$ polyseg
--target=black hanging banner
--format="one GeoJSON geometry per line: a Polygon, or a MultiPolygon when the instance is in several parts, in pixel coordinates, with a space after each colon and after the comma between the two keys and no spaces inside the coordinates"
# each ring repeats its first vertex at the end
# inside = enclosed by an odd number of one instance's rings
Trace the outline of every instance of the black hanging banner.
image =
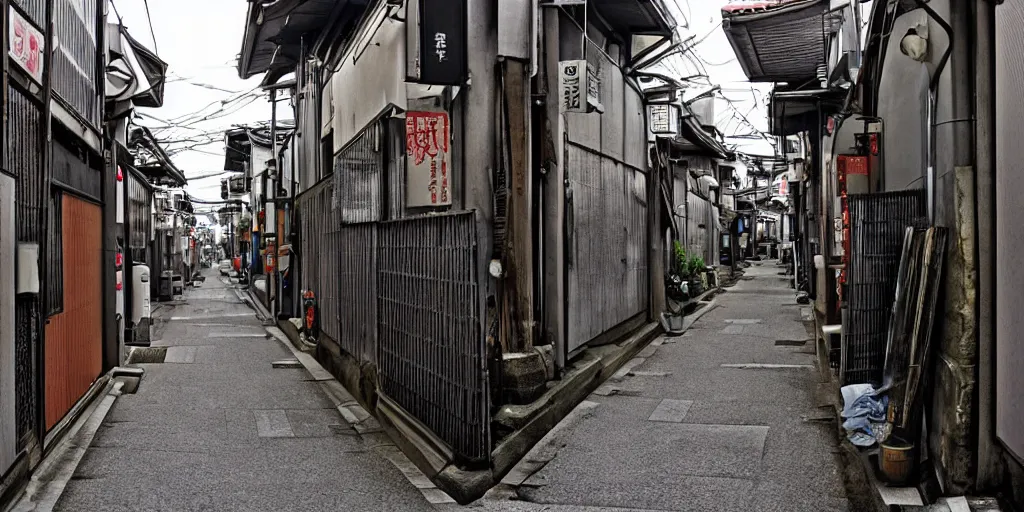
{"type": "Polygon", "coordinates": [[[419,0],[420,34],[420,83],[434,85],[463,85],[467,72],[466,0],[419,0]]]}

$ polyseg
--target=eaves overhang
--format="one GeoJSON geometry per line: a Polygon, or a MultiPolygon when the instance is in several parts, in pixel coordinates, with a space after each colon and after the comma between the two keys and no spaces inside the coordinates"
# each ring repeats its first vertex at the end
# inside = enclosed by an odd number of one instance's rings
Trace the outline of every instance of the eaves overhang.
{"type": "Polygon", "coordinates": [[[590,0],[589,3],[612,30],[619,34],[640,35],[656,35],[670,38],[677,24],[670,14],[663,0],[590,0]]]}
{"type": "Polygon", "coordinates": [[[818,89],[781,91],[777,89],[772,92],[769,102],[769,121],[771,134],[777,136],[785,136],[811,130],[826,117],[842,110],[848,91],[843,89],[818,89]]]}
{"type": "Polygon", "coordinates": [[[240,79],[245,79],[266,72],[283,74],[294,69],[300,58],[302,40],[305,35],[307,44],[311,46],[314,39],[342,13],[346,16],[354,17],[362,14],[371,0],[251,0],[246,19],[246,26],[237,68],[240,79]]]}
{"type": "Polygon", "coordinates": [[[735,157],[735,153],[729,150],[702,127],[694,116],[690,115],[680,121],[680,130],[678,135],[672,139],[673,150],[685,154],[699,155],[722,159],[731,159],[735,157]]]}
{"type": "Polygon", "coordinates": [[[768,0],[757,2],[742,2],[729,4],[722,8],[723,29],[747,78],[753,82],[804,82],[817,78],[819,67],[825,64],[827,39],[826,35],[827,27],[826,17],[830,4],[830,0],[768,0]]]}
{"type": "Polygon", "coordinates": [[[146,127],[136,126],[131,131],[128,142],[128,148],[136,151],[136,168],[148,178],[151,183],[180,187],[187,185],[187,180],[182,171],[176,167],[150,130],[146,127]],[[138,158],[139,150],[143,150],[150,157],[145,160],[138,158]]]}

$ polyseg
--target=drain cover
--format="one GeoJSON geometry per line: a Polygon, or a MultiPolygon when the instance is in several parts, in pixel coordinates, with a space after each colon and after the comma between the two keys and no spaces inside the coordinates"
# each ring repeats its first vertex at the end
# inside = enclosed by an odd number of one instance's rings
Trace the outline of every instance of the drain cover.
{"type": "Polygon", "coordinates": [[[274,361],[272,364],[272,368],[302,368],[302,364],[296,359],[287,359],[285,360],[274,361]]]}
{"type": "Polygon", "coordinates": [[[788,346],[797,347],[806,345],[810,340],[806,339],[804,340],[775,340],[775,346],[788,346]]]}

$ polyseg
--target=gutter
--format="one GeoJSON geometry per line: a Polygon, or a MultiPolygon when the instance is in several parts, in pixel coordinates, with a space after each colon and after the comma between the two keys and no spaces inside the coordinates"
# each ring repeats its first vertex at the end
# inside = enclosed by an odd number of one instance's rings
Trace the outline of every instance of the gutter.
{"type": "Polygon", "coordinates": [[[246,27],[243,36],[243,40],[237,69],[239,78],[244,80],[252,77],[254,73],[249,72],[251,57],[256,35],[258,29],[255,20],[256,10],[260,8],[259,1],[249,0],[250,3],[246,18],[246,27]]]}

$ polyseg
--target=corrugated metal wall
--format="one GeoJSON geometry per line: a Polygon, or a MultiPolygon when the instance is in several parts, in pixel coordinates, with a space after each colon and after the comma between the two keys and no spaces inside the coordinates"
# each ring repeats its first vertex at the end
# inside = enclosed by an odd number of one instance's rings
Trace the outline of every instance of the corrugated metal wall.
{"type": "Polygon", "coordinates": [[[45,349],[46,398],[46,430],[50,429],[60,421],[86,392],[102,371],[102,243],[102,210],[100,206],[67,194],[62,194],[62,235],[65,249],[63,261],[64,287],[64,307],[62,312],[50,318],[46,326],[45,349]]]}
{"type": "Polygon", "coordinates": [[[570,254],[568,301],[568,350],[573,351],[601,334],[647,310],[649,275],[647,251],[646,175],[641,171],[578,145],[570,143],[567,149],[566,175],[570,184],[571,204],[567,205],[567,214],[570,218],[571,236],[567,250],[570,254]]]}
{"type": "Polygon", "coordinates": [[[688,256],[701,256],[707,265],[717,265],[719,260],[720,234],[721,230],[719,209],[713,202],[703,196],[708,191],[699,189],[699,181],[695,179],[685,171],[679,171],[674,180],[673,190],[676,212],[685,215],[682,219],[677,218],[677,224],[680,230],[679,236],[688,256]]]}
{"type": "Polygon", "coordinates": [[[1007,0],[996,8],[996,99],[997,103],[996,128],[996,177],[995,232],[996,249],[995,352],[995,432],[1001,442],[1021,462],[1024,458],[1024,401],[1019,400],[1024,391],[1024,347],[1019,334],[1024,331],[1024,318],[1019,309],[1024,297],[1024,268],[1019,261],[1024,249],[1024,239],[1019,220],[1019,206],[1024,184],[1020,179],[1019,163],[1024,157],[1024,147],[1019,140],[1024,123],[1024,63],[1017,50],[1024,41],[1024,0],[1007,0]]]}
{"type": "MultiPolygon", "coordinates": [[[[19,242],[41,242],[42,186],[44,182],[42,151],[38,150],[44,134],[43,115],[38,104],[15,87],[9,86],[7,90],[7,137],[4,155],[4,169],[16,177],[16,237],[19,242]]],[[[33,431],[39,405],[36,394],[36,384],[39,371],[35,354],[40,337],[38,322],[41,304],[36,297],[17,297],[15,305],[16,344],[16,402],[18,433],[22,449],[27,438],[33,431]]],[[[30,2],[23,0],[25,4],[45,4],[40,0],[30,2]]]]}
{"type": "Polygon", "coordinates": [[[52,74],[51,78],[54,91],[93,127],[99,128],[101,107],[97,84],[102,83],[97,76],[98,57],[97,46],[97,28],[98,4],[96,0],[53,0],[55,36],[59,43],[54,54],[52,74]]]}
{"type": "Polygon", "coordinates": [[[29,20],[36,24],[38,28],[45,26],[46,10],[46,0],[11,0],[11,2],[21,8],[26,13],[29,20]]]}
{"type": "Polygon", "coordinates": [[[480,325],[478,276],[476,270],[476,222],[473,212],[415,218],[383,223],[378,226],[377,273],[378,337],[378,376],[381,391],[426,425],[463,458],[476,461],[488,460],[490,452],[488,397],[484,340],[480,325]]]}

